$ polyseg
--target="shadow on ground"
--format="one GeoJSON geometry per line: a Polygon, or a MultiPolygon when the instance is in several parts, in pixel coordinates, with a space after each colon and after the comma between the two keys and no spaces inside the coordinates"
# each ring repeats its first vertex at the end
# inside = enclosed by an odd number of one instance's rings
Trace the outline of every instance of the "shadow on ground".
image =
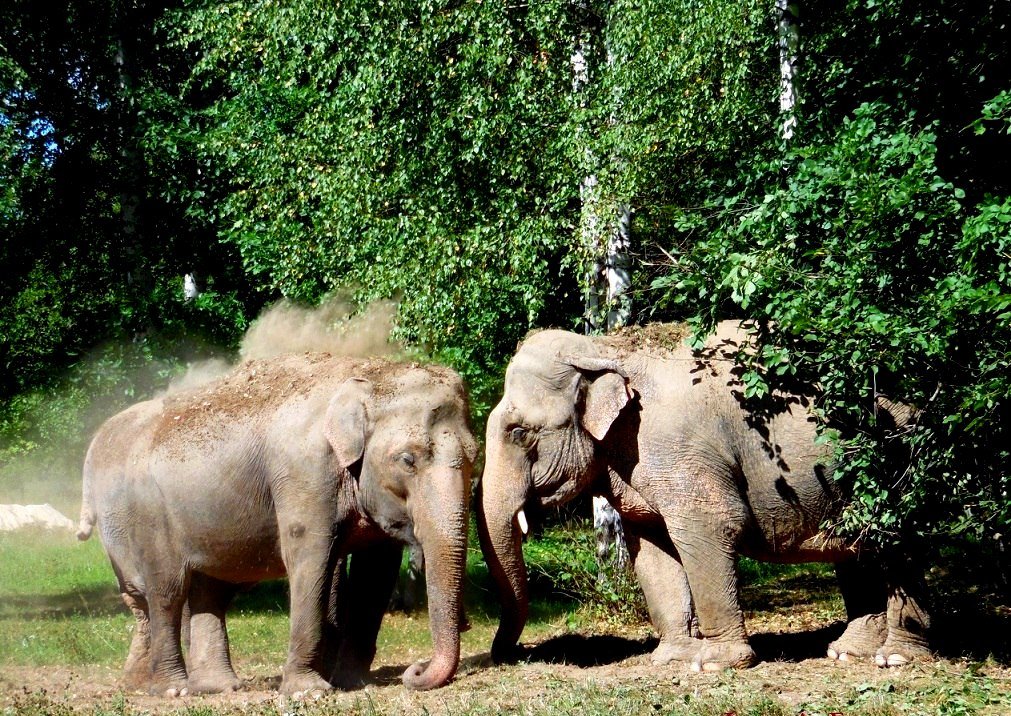
{"type": "Polygon", "coordinates": [[[74,616],[104,617],[128,612],[114,587],[103,586],[86,589],[80,589],[57,594],[35,595],[8,595],[4,597],[0,606],[0,618],[45,619],[57,619],[74,616]]]}

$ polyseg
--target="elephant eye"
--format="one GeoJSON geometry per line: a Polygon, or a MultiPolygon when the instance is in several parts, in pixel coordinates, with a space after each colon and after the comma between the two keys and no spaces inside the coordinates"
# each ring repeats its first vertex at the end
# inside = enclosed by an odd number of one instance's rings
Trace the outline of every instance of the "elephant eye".
{"type": "Polygon", "coordinates": [[[529,430],[521,426],[515,426],[510,431],[510,439],[515,443],[520,445],[524,444],[529,434],[529,430]]]}
{"type": "Polygon", "coordinates": [[[398,456],[398,460],[406,467],[412,470],[415,466],[416,460],[414,455],[408,452],[403,452],[398,456]]]}

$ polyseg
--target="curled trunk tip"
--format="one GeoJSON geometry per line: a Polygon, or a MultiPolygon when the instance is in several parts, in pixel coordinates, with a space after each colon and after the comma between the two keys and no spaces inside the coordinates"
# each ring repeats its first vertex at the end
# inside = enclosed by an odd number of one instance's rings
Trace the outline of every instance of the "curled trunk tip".
{"type": "Polygon", "coordinates": [[[456,658],[447,659],[436,656],[427,666],[422,662],[417,662],[406,669],[402,676],[403,685],[413,690],[427,690],[439,687],[445,684],[455,675],[459,661],[459,655],[457,652],[456,658]]]}

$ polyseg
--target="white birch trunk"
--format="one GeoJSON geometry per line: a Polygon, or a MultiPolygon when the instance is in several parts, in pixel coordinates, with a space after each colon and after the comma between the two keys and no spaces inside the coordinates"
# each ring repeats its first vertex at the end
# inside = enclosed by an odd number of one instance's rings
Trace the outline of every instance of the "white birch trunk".
{"type": "MultiPolygon", "coordinates": [[[[598,161],[589,142],[590,128],[582,128],[586,142],[584,157],[587,172],[580,182],[581,211],[579,229],[579,240],[589,258],[585,280],[584,311],[584,329],[587,334],[606,332],[627,323],[630,315],[628,292],[630,285],[630,262],[629,258],[631,214],[627,206],[607,201],[601,189],[595,169],[598,161]]],[[[612,559],[619,568],[625,568],[630,562],[620,517],[614,508],[602,497],[593,496],[593,511],[597,547],[598,579],[606,579],[605,565],[612,559]]],[[[590,62],[592,42],[591,29],[584,24],[576,40],[571,62],[573,76],[572,87],[581,107],[585,107],[585,91],[590,82],[590,62]]],[[[577,10],[586,13],[586,7],[577,2],[577,10]]]]}
{"type": "Polygon", "coordinates": [[[200,293],[194,273],[188,273],[184,275],[183,282],[183,296],[185,302],[189,302],[199,297],[200,293]]]}
{"type": "Polygon", "coordinates": [[[798,59],[799,35],[797,24],[798,6],[788,0],[776,0],[778,23],[778,39],[780,70],[780,106],[781,120],[780,133],[783,140],[788,141],[792,139],[797,124],[796,109],[797,97],[795,79],[798,59]]]}

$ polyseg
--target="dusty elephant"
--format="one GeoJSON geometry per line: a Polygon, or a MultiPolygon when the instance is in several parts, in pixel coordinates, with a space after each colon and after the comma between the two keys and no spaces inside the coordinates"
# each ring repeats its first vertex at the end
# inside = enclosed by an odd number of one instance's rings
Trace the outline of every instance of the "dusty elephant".
{"type": "MultiPolygon", "coordinates": [[[[687,661],[696,671],[751,666],[757,659],[748,641],[738,597],[737,555],[778,562],[824,561],[836,563],[849,620],[846,632],[828,648],[833,658],[874,657],[879,665],[897,665],[929,654],[926,633],[929,623],[917,582],[899,561],[883,564],[859,555],[855,546],[823,533],[821,527],[840,512],[845,502],[831,474],[829,448],[816,444],[816,423],[811,411],[814,391],[776,392],[758,406],[743,400],[743,382],[735,354],[750,347],[748,332],[737,323],[725,322],[697,352],[662,326],[652,341],[586,336],[553,330],[532,334],[523,342],[507,367],[504,395],[489,417],[478,521],[483,550],[504,605],[492,652],[498,659],[515,647],[527,617],[526,575],[520,535],[526,531],[525,505],[558,506],[586,490],[605,496],[623,517],[631,555],[660,643],[653,655],[654,662],[687,661]]],[[[896,410],[897,422],[909,418],[896,410]]]]}
{"type": "Polygon", "coordinates": [[[245,363],[226,377],[204,387],[138,404],[109,419],[97,432],[85,459],[80,539],[87,539],[96,523],[125,601],[139,620],[126,665],[127,683],[159,693],[212,692],[237,688],[240,683],[230,662],[224,612],[238,588],[287,574],[290,585],[290,642],[281,688],[286,693],[332,688],[331,682],[354,680],[367,673],[374,656],[377,632],[397,576],[405,543],[425,552],[434,656],[426,668],[417,663],[404,672],[404,684],[420,690],[447,682],[457,670],[471,472],[477,449],[468,424],[468,405],[460,377],[446,368],[306,354],[245,363]],[[186,664],[179,649],[184,606],[188,607],[190,643],[186,664]]]}

